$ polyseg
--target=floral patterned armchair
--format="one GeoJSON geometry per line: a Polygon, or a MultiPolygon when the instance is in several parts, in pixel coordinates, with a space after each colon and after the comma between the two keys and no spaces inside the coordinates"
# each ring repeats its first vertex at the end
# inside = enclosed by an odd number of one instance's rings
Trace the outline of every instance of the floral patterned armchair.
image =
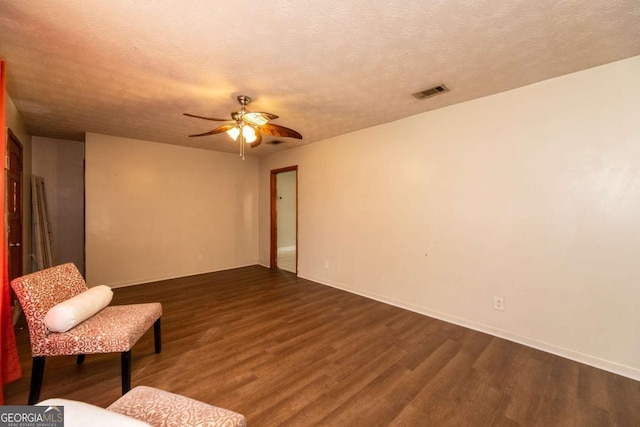
{"type": "Polygon", "coordinates": [[[152,325],[154,326],[155,352],[161,352],[161,338],[160,319],[162,315],[161,303],[154,303],[108,306],[102,309],[94,315],[65,332],[51,332],[44,323],[45,316],[53,307],[88,290],[86,283],[74,264],[66,263],[14,279],[11,283],[27,320],[30,337],[32,357],[32,375],[28,403],[32,405],[38,402],[44,373],[45,358],[51,356],[76,355],[78,364],[83,363],[86,354],[121,352],[122,382],[122,395],[131,389],[131,348],[152,325]]]}

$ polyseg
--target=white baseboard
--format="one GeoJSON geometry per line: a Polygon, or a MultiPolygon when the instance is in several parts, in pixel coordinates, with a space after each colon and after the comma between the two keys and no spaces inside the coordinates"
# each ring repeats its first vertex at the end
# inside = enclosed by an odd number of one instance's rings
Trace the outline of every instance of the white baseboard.
{"type": "Polygon", "coordinates": [[[332,283],[298,273],[298,277],[364,297],[434,318],[501,338],[581,363],[639,381],[640,381],[640,369],[638,369],[596,357],[567,348],[559,346],[503,330],[437,311],[424,307],[415,306],[374,294],[369,294],[361,292],[332,283]]]}

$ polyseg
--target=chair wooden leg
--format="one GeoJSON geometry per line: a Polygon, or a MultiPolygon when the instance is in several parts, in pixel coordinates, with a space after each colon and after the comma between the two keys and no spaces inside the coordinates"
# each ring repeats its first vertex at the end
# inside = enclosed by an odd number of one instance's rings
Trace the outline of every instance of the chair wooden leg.
{"type": "Polygon", "coordinates": [[[122,395],[128,392],[131,388],[131,351],[130,350],[121,353],[122,389],[122,395]]]}
{"type": "Polygon", "coordinates": [[[40,394],[43,379],[45,362],[45,357],[39,356],[41,357],[32,357],[32,374],[31,378],[30,391],[28,399],[28,405],[33,405],[38,402],[40,394]]]}
{"type": "Polygon", "coordinates": [[[77,364],[79,365],[83,364],[83,363],[85,359],[85,354],[78,354],[77,357],[77,364]]]}
{"type": "Polygon", "coordinates": [[[161,320],[159,317],[154,323],[154,335],[155,353],[160,353],[161,351],[161,320]]]}

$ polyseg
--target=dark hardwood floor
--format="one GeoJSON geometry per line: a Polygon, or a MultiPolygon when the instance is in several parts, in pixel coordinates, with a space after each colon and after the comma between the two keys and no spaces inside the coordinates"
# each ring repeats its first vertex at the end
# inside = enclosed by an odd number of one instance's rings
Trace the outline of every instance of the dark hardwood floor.
{"type": "MultiPolygon", "coordinates": [[[[257,266],[113,290],[115,304],[158,301],[163,304],[163,351],[155,355],[151,330],[133,348],[132,385],[147,385],[174,392],[246,414],[250,426],[489,426],[493,425],[568,426],[640,426],[640,386],[639,382],[504,340],[298,278],[291,274],[257,266]]],[[[41,399],[56,397],[79,400],[106,407],[120,396],[120,359],[118,354],[87,356],[84,365],[76,365],[73,357],[47,358],[41,399]]],[[[31,363],[28,333],[22,319],[17,336],[24,373],[23,379],[5,386],[5,404],[26,404],[31,363]]]]}

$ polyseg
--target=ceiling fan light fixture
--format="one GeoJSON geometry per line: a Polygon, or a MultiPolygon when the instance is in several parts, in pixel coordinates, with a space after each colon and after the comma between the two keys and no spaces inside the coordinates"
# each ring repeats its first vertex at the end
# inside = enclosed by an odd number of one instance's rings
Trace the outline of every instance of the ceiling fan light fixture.
{"type": "Polygon", "coordinates": [[[240,130],[238,127],[234,127],[226,131],[226,132],[234,141],[237,140],[237,139],[240,134],[240,130]]]}
{"type": "Polygon", "coordinates": [[[256,141],[257,137],[256,131],[253,127],[245,125],[242,128],[242,133],[246,143],[252,143],[256,141]]]}
{"type": "Polygon", "coordinates": [[[243,136],[246,143],[253,143],[257,138],[256,130],[252,126],[244,125],[240,131],[240,126],[236,126],[226,131],[229,136],[236,142],[241,132],[243,136]]]}

